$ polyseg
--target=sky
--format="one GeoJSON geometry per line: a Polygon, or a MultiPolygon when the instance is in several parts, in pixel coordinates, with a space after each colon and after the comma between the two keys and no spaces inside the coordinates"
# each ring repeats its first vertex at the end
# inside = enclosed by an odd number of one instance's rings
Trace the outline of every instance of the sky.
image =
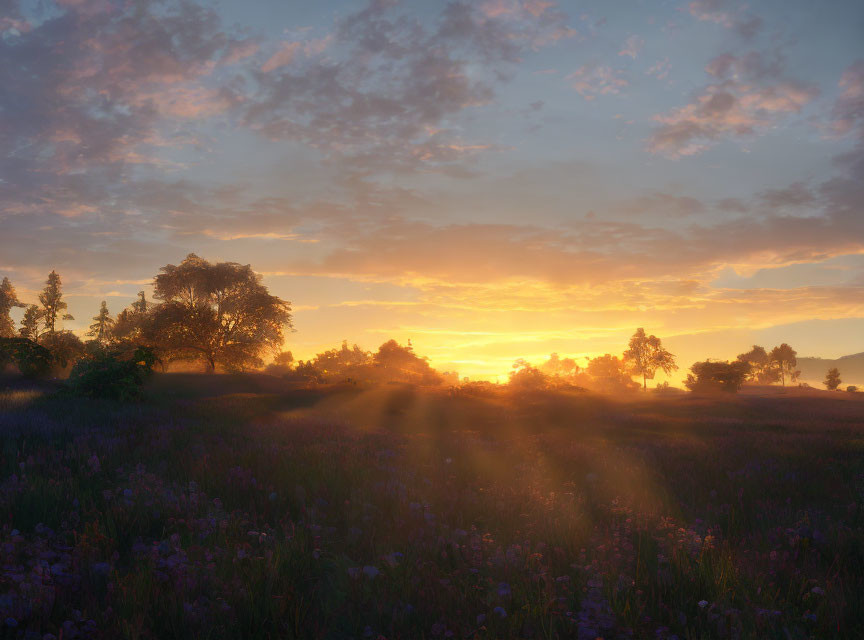
{"type": "Polygon", "coordinates": [[[437,367],[475,378],[503,379],[516,357],[539,363],[551,352],[580,357],[621,352],[637,326],[664,339],[685,370],[695,359],[733,357],[753,344],[792,343],[800,355],[832,357],[864,351],[864,3],[857,1],[736,0],[555,2],[550,0],[301,1],[0,0],[0,276],[9,276],[24,302],[34,302],[49,270],[60,272],[76,332],[87,328],[102,299],[115,314],[146,290],[160,267],[195,253],[207,259],[251,264],[273,293],[293,302],[294,328],[285,346],[302,359],[347,340],[372,349],[391,337],[411,343],[437,367]]]}

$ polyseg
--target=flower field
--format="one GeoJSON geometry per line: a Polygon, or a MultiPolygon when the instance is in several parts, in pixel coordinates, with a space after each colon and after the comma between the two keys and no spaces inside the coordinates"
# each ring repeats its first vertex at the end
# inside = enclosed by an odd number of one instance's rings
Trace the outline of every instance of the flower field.
{"type": "Polygon", "coordinates": [[[864,638],[864,401],[846,394],[752,395],[715,399],[688,395],[619,401],[581,393],[466,396],[407,387],[290,389],[262,379],[168,374],[156,377],[142,403],[124,404],[52,395],[45,389],[0,390],[0,638],[407,638],[864,638]]]}

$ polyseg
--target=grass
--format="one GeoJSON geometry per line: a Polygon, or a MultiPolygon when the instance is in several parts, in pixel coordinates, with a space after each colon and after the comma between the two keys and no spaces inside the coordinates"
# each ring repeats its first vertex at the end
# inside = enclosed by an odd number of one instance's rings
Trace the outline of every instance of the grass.
{"type": "Polygon", "coordinates": [[[402,387],[297,389],[265,376],[209,376],[157,375],[141,403],[125,405],[55,396],[43,389],[0,392],[0,554],[0,637],[215,638],[853,638],[864,636],[864,457],[864,402],[850,394],[746,394],[730,398],[638,396],[625,401],[578,393],[471,396],[402,387]]]}

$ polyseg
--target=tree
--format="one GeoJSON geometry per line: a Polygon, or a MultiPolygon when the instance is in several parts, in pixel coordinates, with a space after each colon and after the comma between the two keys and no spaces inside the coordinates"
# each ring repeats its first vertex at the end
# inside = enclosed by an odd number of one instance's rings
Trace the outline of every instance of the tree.
{"type": "Polygon", "coordinates": [[[736,393],[744,383],[749,371],[749,366],[746,362],[739,360],[731,362],[707,360],[693,364],[684,385],[693,392],[716,392],[721,391],[731,393],[736,393]]]}
{"type": "Polygon", "coordinates": [[[68,306],[66,302],[62,300],[63,295],[60,276],[53,269],[47,279],[45,288],[39,296],[39,300],[42,305],[42,319],[47,333],[52,334],[56,331],[56,324],[58,319],[67,320],[74,320],[73,316],[62,312],[66,310],[68,306]]]}
{"type": "Polygon", "coordinates": [[[0,284],[0,337],[10,338],[15,336],[15,329],[10,313],[13,308],[26,306],[18,300],[16,292],[9,278],[5,276],[0,284]]]}
{"type": "Polygon", "coordinates": [[[512,366],[512,370],[509,374],[509,384],[512,388],[524,390],[534,390],[547,388],[549,385],[549,379],[548,375],[522,358],[516,360],[512,366]]]}
{"type": "Polygon", "coordinates": [[[442,382],[441,376],[429,365],[427,358],[415,355],[410,339],[406,346],[399,345],[395,340],[391,339],[381,345],[378,351],[373,355],[372,363],[380,378],[387,381],[406,382],[424,385],[436,385],[442,382]]]}
{"type": "Polygon", "coordinates": [[[747,380],[761,384],[772,384],[780,379],[779,371],[773,366],[769,355],[763,347],[757,345],[753,345],[752,349],[748,352],[737,355],[737,360],[748,364],[749,368],[749,372],[747,376],[747,380]]]}
{"type": "Polygon", "coordinates": [[[111,317],[105,301],[102,300],[100,310],[97,316],[93,317],[94,323],[90,325],[87,335],[95,338],[96,342],[102,344],[110,339],[112,332],[114,321],[111,317]]]}
{"type": "Polygon", "coordinates": [[[154,282],[156,298],[162,301],[152,312],[153,334],[160,348],[173,357],[186,357],[203,360],[208,371],[213,372],[218,364],[232,370],[261,365],[261,355],[266,350],[277,350],[283,345],[283,329],[291,326],[290,303],[270,294],[266,286],[261,283],[261,276],[253,272],[250,266],[231,262],[211,263],[190,253],[180,264],[162,267],[154,282]]]}
{"type": "Polygon", "coordinates": [[[85,355],[86,351],[84,343],[73,332],[66,330],[44,333],[40,338],[39,343],[50,351],[53,362],[61,369],[65,369],[85,355]]]}
{"type": "Polygon", "coordinates": [[[627,371],[624,361],[615,356],[608,354],[601,356],[589,360],[586,370],[587,373],[601,389],[606,391],[623,390],[631,390],[638,387],[627,371]]]}
{"type": "Polygon", "coordinates": [[[39,325],[41,321],[42,311],[35,305],[29,305],[26,308],[20,324],[19,335],[34,342],[38,340],[40,334],[39,329],[39,325]]]}
{"type": "Polygon", "coordinates": [[[797,352],[786,343],[782,343],[781,345],[773,348],[769,355],[770,361],[779,373],[782,384],[785,388],[785,383],[787,376],[793,381],[797,379],[800,374],[796,369],[797,365],[797,352]]]}
{"type": "Polygon", "coordinates": [[[137,300],[118,314],[112,329],[113,339],[129,344],[138,344],[145,341],[153,343],[156,339],[152,334],[149,313],[150,303],[147,302],[144,291],[139,291],[137,300]]]}
{"type": "Polygon", "coordinates": [[[838,368],[834,367],[829,369],[826,375],[824,382],[825,385],[828,390],[833,391],[838,389],[842,382],[838,368]]]}
{"type": "Polygon", "coordinates": [[[580,369],[573,358],[560,358],[559,353],[552,353],[547,361],[540,365],[538,369],[543,373],[550,376],[561,377],[571,377],[579,373],[580,369]]]}
{"type": "Polygon", "coordinates": [[[668,374],[672,371],[678,369],[674,355],[663,347],[660,339],[653,335],[647,336],[643,328],[638,328],[630,340],[628,350],[624,352],[623,358],[632,368],[634,374],[643,376],[643,390],[647,390],[647,379],[653,379],[657,370],[661,370],[668,374]]]}

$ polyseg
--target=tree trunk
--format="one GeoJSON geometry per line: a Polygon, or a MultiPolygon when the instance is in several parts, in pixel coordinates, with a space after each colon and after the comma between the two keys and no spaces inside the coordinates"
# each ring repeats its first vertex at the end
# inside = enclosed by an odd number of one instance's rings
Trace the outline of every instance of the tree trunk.
{"type": "Polygon", "coordinates": [[[643,391],[646,391],[647,393],[647,376],[644,372],[643,374],[643,391]]]}
{"type": "Polygon", "coordinates": [[[215,372],[215,361],[212,355],[207,355],[206,360],[205,367],[206,365],[205,373],[211,374],[215,372]]]}

